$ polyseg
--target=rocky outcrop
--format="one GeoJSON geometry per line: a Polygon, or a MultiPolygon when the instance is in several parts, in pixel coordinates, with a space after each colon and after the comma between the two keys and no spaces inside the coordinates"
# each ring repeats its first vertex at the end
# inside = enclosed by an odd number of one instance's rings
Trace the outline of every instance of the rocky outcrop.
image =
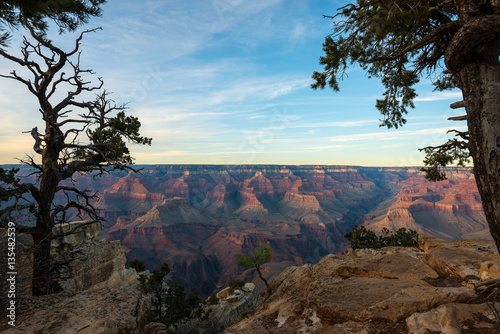
{"type": "MultiPolygon", "coordinates": [[[[90,289],[94,289],[132,282],[136,280],[137,274],[134,269],[125,269],[126,259],[119,241],[110,241],[98,238],[99,228],[99,223],[94,223],[89,225],[84,225],[73,234],[61,238],[57,238],[52,241],[51,255],[52,259],[52,271],[57,273],[56,277],[63,290],[69,293],[78,293],[90,289]]],[[[59,225],[54,228],[55,233],[63,233],[71,230],[80,225],[85,224],[85,222],[72,222],[63,225],[59,225]]]]}
{"type": "MultiPolygon", "coordinates": [[[[18,284],[15,327],[0,327],[3,333],[104,333],[108,334],[131,333],[142,333],[148,318],[151,307],[151,299],[144,295],[137,281],[137,274],[135,270],[125,268],[126,257],[118,241],[110,241],[97,238],[100,224],[83,221],[56,225],[53,230],[54,236],[73,231],[73,233],[53,240],[51,246],[51,270],[54,279],[64,291],[50,295],[34,297],[27,293],[29,290],[21,284],[18,284]]],[[[16,238],[27,243],[23,247],[19,247],[20,255],[27,256],[31,255],[28,250],[33,250],[33,239],[19,233],[16,238]]],[[[32,261],[30,266],[23,267],[27,272],[18,272],[20,283],[32,278],[32,261]]]]}
{"type": "Polygon", "coordinates": [[[227,329],[225,333],[367,333],[375,332],[424,333],[431,331],[445,333],[460,333],[466,329],[471,333],[481,329],[481,333],[497,333],[500,324],[492,312],[492,306],[500,311],[500,304],[486,298],[485,293],[489,294],[481,280],[500,278],[500,273],[495,270],[500,264],[500,255],[493,252],[494,242],[484,240],[450,241],[425,236],[420,238],[420,248],[406,248],[390,247],[378,250],[369,249],[352,251],[343,256],[329,255],[314,265],[307,264],[300,267],[289,267],[270,283],[274,292],[268,299],[260,302],[253,315],[227,329]]]}
{"type": "Polygon", "coordinates": [[[17,313],[16,326],[1,332],[6,334],[37,333],[53,333],[68,334],[72,333],[93,334],[117,334],[121,333],[142,334],[149,315],[151,304],[150,298],[144,295],[138,283],[129,283],[82,292],[75,295],[64,293],[53,295],[23,299],[17,313]]]}
{"type": "Polygon", "coordinates": [[[216,296],[219,300],[218,304],[210,306],[211,310],[210,316],[226,327],[236,323],[242,319],[243,317],[252,312],[260,299],[260,297],[254,284],[252,283],[246,283],[241,289],[237,289],[231,294],[229,294],[229,288],[226,288],[219,292],[216,296]]]}

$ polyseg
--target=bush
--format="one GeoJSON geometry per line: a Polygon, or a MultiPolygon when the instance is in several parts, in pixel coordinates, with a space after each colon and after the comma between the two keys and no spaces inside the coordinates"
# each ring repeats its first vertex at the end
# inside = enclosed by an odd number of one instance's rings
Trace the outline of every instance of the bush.
{"type": "Polygon", "coordinates": [[[395,234],[384,227],[382,231],[382,235],[378,236],[372,231],[368,230],[363,226],[358,227],[356,224],[352,231],[345,234],[344,237],[348,239],[350,247],[354,250],[367,248],[378,249],[384,247],[390,246],[413,247],[418,247],[418,235],[416,231],[412,230],[407,230],[404,228],[400,228],[395,234]]]}
{"type": "Polygon", "coordinates": [[[144,292],[150,296],[152,301],[152,309],[150,315],[150,320],[166,324],[169,328],[169,332],[173,332],[177,327],[189,321],[193,322],[205,320],[208,316],[204,309],[203,301],[197,291],[193,289],[186,295],[185,289],[175,281],[168,285],[164,282],[166,276],[170,273],[170,269],[167,264],[163,264],[161,268],[153,270],[150,276],[143,274],[139,276],[139,280],[144,292]]]}
{"type": "Polygon", "coordinates": [[[138,273],[142,272],[146,270],[146,265],[145,267],[144,261],[138,260],[139,259],[135,259],[131,261],[130,260],[129,266],[128,264],[127,268],[131,268],[135,269],[137,273],[138,273]]]}
{"type": "Polygon", "coordinates": [[[212,293],[208,299],[207,302],[210,305],[215,305],[219,303],[219,299],[216,295],[215,292],[212,292],[212,293]]]}
{"type": "Polygon", "coordinates": [[[241,280],[231,279],[229,283],[228,284],[229,287],[228,292],[231,296],[234,292],[234,290],[240,289],[245,285],[245,281],[241,280]]]}

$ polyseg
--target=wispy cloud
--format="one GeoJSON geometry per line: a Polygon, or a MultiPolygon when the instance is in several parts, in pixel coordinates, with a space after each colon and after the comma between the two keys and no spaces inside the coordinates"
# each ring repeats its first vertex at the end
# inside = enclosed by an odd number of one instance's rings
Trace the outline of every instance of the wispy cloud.
{"type": "Polygon", "coordinates": [[[460,92],[436,92],[434,93],[429,94],[422,96],[420,96],[416,98],[415,99],[416,102],[429,102],[443,100],[461,100],[462,98],[462,93],[460,92]]]}

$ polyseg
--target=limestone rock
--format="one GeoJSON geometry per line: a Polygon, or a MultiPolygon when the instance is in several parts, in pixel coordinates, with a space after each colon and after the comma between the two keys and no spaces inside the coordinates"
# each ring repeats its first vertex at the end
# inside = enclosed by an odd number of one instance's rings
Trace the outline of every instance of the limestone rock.
{"type": "MultiPolygon", "coordinates": [[[[482,330],[489,329],[493,334],[495,330],[495,318],[490,309],[486,304],[452,304],[442,305],[428,312],[420,313],[416,313],[405,320],[409,334],[425,334],[429,332],[438,332],[446,334],[456,334],[461,333],[463,329],[472,330],[482,330]]],[[[496,303],[496,310],[500,309],[500,303],[496,303]]]]}
{"type": "Polygon", "coordinates": [[[70,334],[74,333],[89,334],[114,334],[125,333],[138,334],[142,333],[148,318],[151,305],[151,298],[144,296],[138,283],[130,283],[88,291],[72,296],[66,293],[30,298],[26,300],[18,311],[19,317],[16,321],[16,327],[1,332],[6,334],[37,333],[47,333],[70,334]]]}
{"type": "Polygon", "coordinates": [[[480,268],[482,262],[491,261],[500,262],[500,255],[496,253],[491,242],[484,240],[464,240],[460,241],[446,240],[442,240],[435,237],[421,236],[419,239],[419,245],[425,252],[422,258],[423,262],[425,263],[443,277],[453,277],[464,280],[475,282],[480,281],[480,268]]]}
{"type": "Polygon", "coordinates": [[[273,293],[268,299],[260,302],[251,316],[226,329],[225,334],[234,333],[379,333],[383,332],[406,333],[405,325],[416,333],[420,327],[433,331],[447,333],[458,333],[462,330],[480,328],[488,334],[492,324],[491,312],[487,313],[487,306],[476,303],[479,297],[472,284],[464,284],[467,280],[479,281],[480,266],[483,262],[483,272],[487,275],[487,268],[492,274],[500,263],[500,255],[493,253],[494,245],[490,240],[447,241],[435,238],[422,238],[419,248],[389,247],[377,250],[370,249],[356,250],[342,256],[328,255],[315,265],[307,264],[300,267],[289,267],[271,282],[273,293]]]}
{"type": "Polygon", "coordinates": [[[353,333],[360,334],[368,334],[373,331],[371,331],[372,326],[368,324],[363,323],[359,322],[354,322],[351,321],[340,324],[336,324],[332,326],[328,326],[320,329],[314,332],[316,334],[355,334],[353,333]]]}
{"type": "MultiPolygon", "coordinates": [[[[87,225],[76,234],[60,238],[54,240],[51,251],[53,271],[57,272],[60,275],[58,281],[64,291],[72,293],[78,293],[90,289],[97,289],[102,287],[131,282],[135,281],[137,277],[135,269],[125,269],[126,259],[119,241],[110,241],[103,239],[98,239],[99,226],[96,222],[95,224],[87,225]]],[[[62,226],[57,226],[53,228],[65,232],[81,222],[73,222],[62,226]]]]}
{"type": "Polygon", "coordinates": [[[252,283],[246,283],[242,289],[243,290],[235,290],[233,295],[229,295],[227,288],[219,292],[216,297],[221,300],[218,304],[212,307],[211,317],[215,319],[224,326],[229,326],[239,321],[247,314],[254,310],[255,307],[260,299],[260,297],[254,284],[252,283]]]}
{"type": "Polygon", "coordinates": [[[403,289],[391,297],[367,309],[363,314],[365,319],[383,318],[395,321],[405,318],[416,312],[421,312],[443,304],[458,302],[465,303],[477,297],[473,290],[463,287],[458,288],[454,287],[426,287],[417,286],[406,289],[403,289]]]}
{"type": "Polygon", "coordinates": [[[166,325],[162,323],[156,322],[150,322],[152,323],[148,323],[144,328],[144,333],[142,334],[168,334],[168,329],[166,325]]]}
{"type": "Polygon", "coordinates": [[[487,280],[500,278],[500,264],[499,262],[491,261],[487,261],[480,264],[480,280],[483,281],[487,281],[487,280]]]}
{"type": "Polygon", "coordinates": [[[73,221],[68,223],[58,224],[53,228],[53,235],[59,235],[70,232],[75,229],[74,233],[52,240],[51,247],[56,248],[62,244],[72,244],[74,245],[84,243],[93,238],[97,238],[100,231],[100,227],[99,223],[92,223],[92,221],[73,221]]]}

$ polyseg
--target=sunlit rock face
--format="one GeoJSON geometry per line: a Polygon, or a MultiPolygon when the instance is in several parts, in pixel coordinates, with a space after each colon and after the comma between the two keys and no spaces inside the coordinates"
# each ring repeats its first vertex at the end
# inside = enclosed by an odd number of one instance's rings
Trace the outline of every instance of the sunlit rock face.
{"type": "MultiPolygon", "coordinates": [[[[376,250],[364,249],[353,251],[345,255],[330,254],[314,265],[292,266],[287,268],[271,282],[273,292],[269,298],[260,301],[253,314],[227,329],[224,333],[250,334],[255,333],[420,333],[498,333],[498,323],[491,308],[493,304],[482,298],[493,290],[494,284],[489,286],[487,280],[500,278],[500,257],[492,240],[474,240],[452,241],[429,236],[420,236],[418,248],[390,247],[376,250]],[[480,288],[475,289],[473,283],[480,288]]],[[[494,307],[500,307],[498,301],[494,307]]]]}
{"type": "Polygon", "coordinates": [[[110,239],[120,240],[126,251],[128,259],[143,259],[150,270],[166,261],[173,270],[173,276],[188,287],[195,287],[205,293],[224,286],[231,278],[242,275],[250,279],[252,275],[236,265],[235,254],[253,250],[260,245],[269,243],[274,251],[273,261],[276,265],[268,271],[270,276],[276,275],[281,263],[303,264],[315,263],[328,254],[341,252],[348,247],[343,235],[357,225],[363,224],[376,231],[386,227],[393,229],[404,227],[445,238],[489,237],[474,179],[467,168],[450,168],[447,181],[440,183],[429,183],[417,168],[372,168],[345,166],[268,166],[161,165],[145,166],[140,174],[119,174],[105,179],[106,187],[99,187],[99,177],[95,182],[101,191],[98,205],[107,221],[100,236],[110,239]]]}

